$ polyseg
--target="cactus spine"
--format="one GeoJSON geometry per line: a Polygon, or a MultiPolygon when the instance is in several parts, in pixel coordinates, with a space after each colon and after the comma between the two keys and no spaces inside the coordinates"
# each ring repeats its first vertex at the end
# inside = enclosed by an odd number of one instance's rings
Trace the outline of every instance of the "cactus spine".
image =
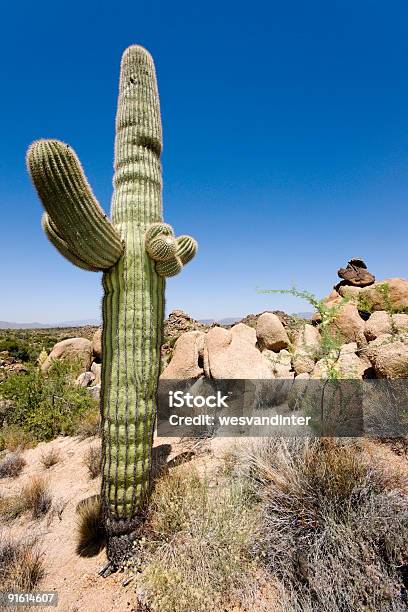
{"type": "Polygon", "coordinates": [[[74,152],[66,145],[57,141],[43,140],[32,143],[27,154],[27,166],[45,210],[42,223],[47,236],[60,253],[77,266],[92,271],[103,271],[103,326],[102,343],[103,357],[101,395],[103,470],[101,497],[104,521],[108,536],[108,556],[114,565],[129,551],[132,533],[140,521],[141,510],[148,494],[152,441],[156,409],[156,398],[160,361],[161,334],[164,312],[165,277],[177,274],[194,255],[197,247],[195,241],[187,235],[175,238],[172,228],[162,221],[162,186],[160,156],[162,147],[160,111],[154,65],[150,54],[140,46],[130,46],[122,57],[118,107],[116,122],[114,189],[110,222],[96,200],[74,152]]]}

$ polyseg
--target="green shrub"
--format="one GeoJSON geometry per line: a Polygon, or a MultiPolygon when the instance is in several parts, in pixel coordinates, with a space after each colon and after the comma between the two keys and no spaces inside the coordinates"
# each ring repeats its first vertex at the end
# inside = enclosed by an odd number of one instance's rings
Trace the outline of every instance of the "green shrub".
{"type": "Polygon", "coordinates": [[[290,289],[273,289],[260,291],[260,293],[267,294],[287,294],[299,298],[304,299],[316,310],[319,315],[319,321],[316,327],[319,330],[321,342],[319,354],[315,356],[318,360],[323,360],[327,374],[327,378],[332,379],[337,379],[341,376],[334,364],[339,355],[341,347],[345,342],[340,332],[333,329],[333,323],[344,305],[350,301],[350,297],[346,296],[340,298],[339,302],[330,304],[325,298],[321,299],[317,298],[314,294],[306,290],[298,290],[295,286],[290,289]]]}
{"type": "Polygon", "coordinates": [[[24,342],[15,338],[11,337],[7,337],[0,340],[0,352],[4,351],[8,352],[10,356],[20,360],[26,362],[30,361],[30,354],[28,345],[24,342]]]}
{"type": "Polygon", "coordinates": [[[49,353],[56,343],[67,338],[78,337],[92,337],[93,328],[73,328],[68,330],[60,329],[0,329],[0,351],[7,351],[10,356],[25,362],[36,364],[39,355],[43,349],[49,353]]]}
{"type": "Polygon", "coordinates": [[[78,372],[78,366],[55,362],[50,370],[46,373],[42,373],[39,368],[34,368],[24,375],[14,374],[0,384],[0,396],[13,402],[14,408],[7,417],[7,426],[14,425],[22,428],[25,432],[30,433],[38,441],[45,441],[53,439],[58,435],[76,435],[79,420],[90,411],[94,411],[96,403],[84,388],[78,387],[73,383],[78,372]]]}
{"type": "Polygon", "coordinates": [[[373,304],[372,300],[368,296],[363,293],[358,294],[357,303],[357,309],[361,312],[363,312],[371,315],[373,312],[373,304]]]}

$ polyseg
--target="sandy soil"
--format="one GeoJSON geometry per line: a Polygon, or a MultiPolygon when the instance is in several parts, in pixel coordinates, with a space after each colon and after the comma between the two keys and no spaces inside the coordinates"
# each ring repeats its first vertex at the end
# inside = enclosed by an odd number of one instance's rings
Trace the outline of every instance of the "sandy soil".
{"type": "MultiPolygon", "coordinates": [[[[42,475],[48,479],[53,498],[53,507],[44,519],[33,521],[24,515],[10,524],[0,524],[0,534],[32,537],[38,536],[44,555],[44,561],[47,574],[38,589],[58,591],[59,595],[58,610],[74,612],[78,611],[97,612],[116,610],[137,610],[138,606],[133,585],[122,586],[125,577],[124,573],[117,573],[105,578],[98,576],[98,571],[107,561],[105,551],[92,558],[80,558],[75,551],[75,513],[78,502],[98,492],[100,485],[100,479],[90,480],[87,469],[83,463],[84,455],[89,447],[101,443],[98,439],[91,438],[81,441],[77,438],[61,437],[47,443],[41,443],[36,448],[24,450],[23,455],[27,463],[18,479],[0,479],[0,496],[16,493],[22,485],[36,475],[42,475]],[[57,448],[60,454],[60,462],[46,470],[41,462],[41,456],[52,448],[57,448]]],[[[196,443],[182,443],[173,439],[156,439],[155,448],[167,443],[168,459],[170,466],[194,456],[194,462],[199,470],[207,470],[207,464],[214,463],[214,456],[210,449],[202,446],[199,450],[196,443]]]]}

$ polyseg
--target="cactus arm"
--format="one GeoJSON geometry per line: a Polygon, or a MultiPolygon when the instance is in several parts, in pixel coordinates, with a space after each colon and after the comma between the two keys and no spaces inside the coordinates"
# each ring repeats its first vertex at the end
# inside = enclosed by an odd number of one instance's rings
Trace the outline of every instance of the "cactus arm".
{"type": "Polygon", "coordinates": [[[67,243],[61,238],[56,230],[53,226],[47,212],[44,212],[42,219],[42,227],[47,237],[53,245],[65,258],[76,266],[85,270],[92,271],[98,271],[98,269],[78,258],[75,253],[71,251],[67,243]]]}
{"type": "Polygon", "coordinates": [[[61,142],[52,140],[42,140],[32,143],[27,154],[27,164],[32,180],[48,216],[43,225],[47,235],[56,248],[76,266],[95,271],[108,269],[114,265],[123,253],[123,244],[120,236],[103,211],[93,194],[75,152],[67,145],[61,142]]]}
{"type": "Polygon", "coordinates": [[[183,235],[177,238],[178,247],[177,253],[181,260],[184,265],[191,261],[196,254],[198,247],[197,243],[191,236],[183,235]]]}
{"type": "Polygon", "coordinates": [[[145,243],[147,254],[156,262],[156,271],[158,275],[165,277],[174,276],[180,272],[184,264],[188,263],[194,256],[197,250],[197,244],[195,240],[189,236],[183,235],[176,239],[173,230],[169,225],[161,223],[154,223],[148,229],[145,236],[145,243]]]}

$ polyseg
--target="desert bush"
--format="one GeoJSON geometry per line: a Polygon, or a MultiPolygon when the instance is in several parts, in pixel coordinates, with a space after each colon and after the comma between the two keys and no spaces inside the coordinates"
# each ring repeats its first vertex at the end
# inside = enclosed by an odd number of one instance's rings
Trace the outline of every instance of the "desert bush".
{"type": "Polygon", "coordinates": [[[27,510],[31,510],[33,518],[39,518],[47,513],[51,506],[52,499],[50,494],[47,481],[40,477],[34,477],[29,483],[22,488],[21,495],[25,502],[27,510]]]}
{"type": "Polygon", "coordinates": [[[398,487],[399,483],[366,458],[356,443],[331,439],[280,439],[266,440],[255,445],[240,457],[240,466],[259,500],[262,519],[254,531],[252,551],[271,575],[279,579],[290,602],[288,610],[303,611],[405,610],[403,578],[399,570],[406,562],[406,543],[408,539],[408,498],[398,487]]]}
{"type": "Polygon", "coordinates": [[[41,462],[45,469],[48,469],[59,462],[60,460],[60,451],[56,448],[52,448],[42,454],[41,457],[41,462]]]}
{"type": "Polygon", "coordinates": [[[0,478],[11,477],[15,477],[19,475],[26,464],[26,462],[22,456],[18,453],[13,452],[7,454],[0,462],[0,478]]]}
{"type": "Polygon", "coordinates": [[[0,352],[7,351],[9,355],[21,361],[26,362],[30,360],[30,354],[29,347],[27,343],[12,336],[7,336],[4,338],[0,338],[0,352]]]}
{"type": "Polygon", "coordinates": [[[373,313],[373,303],[369,296],[365,295],[364,293],[360,293],[357,297],[357,309],[361,312],[370,315],[373,313]]]}
{"type": "MultiPolygon", "coordinates": [[[[84,329],[79,329],[66,330],[57,329],[53,330],[39,329],[0,329],[0,351],[7,351],[12,356],[22,361],[36,364],[40,352],[44,349],[48,353],[58,341],[71,337],[78,336],[87,336],[84,329]]],[[[90,335],[92,338],[92,333],[90,329],[90,335]]]]}
{"type": "Polygon", "coordinates": [[[102,550],[106,542],[106,536],[103,524],[101,513],[100,497],[97,494],[80,502],[77,507],[76,512],[77,542],[76,551],[80,556],[89,557],[96,555],[102,550]]]}
{"type": "Polygon", "coordinates": [[[13,520],[25,512],[31,512],[32,519],[38,519],[45,515],[49,510],[51,506],[52,498],[50,494],[47,481],[42,478],[42,477],[35,477],[22,487],[18,494],[4,497],[0,499],[0,514],[4,519],[9,521],[13,520]]]}
{"type": "Polygon", "coordinates": [[[25,512],[27,508],[25,507],[24,502],[18,495],[12,495],[10,496],[0,496],[0,517],[5,521],[12,521],[18,517],[25,512]]]}
{"type": "Polygon", "coordinates": [[[90,410],[80,417],[75,425],[75,432],[81,440],[87,439],[86,438],[100,435],[100,425],[101,421],[99,408],[95,407],[95,408],[90,410]]]}
{"type": "Polygon", "coordinates": [[[14,409],[7,419],[8,425],[16,425],[32,435],[37,441],[45,441],[53,439],[58,435],[75,435],[79,419],[91,411],[95,411],[96,403],[85,389],[78,387],[73,383],[78,372],[78,366],[56,361],[47,373],[42,373],[39,368],[34,368],[24,376],[17,374],[12,375],[0,384],[0,397],[13,401],[14,409]]]}
{"type": "Polygon", "coordinates": [[[84,455],[83,463],[87,467],[90,479],[93,479],[100,475],[101,471],[101,448],[93,446],[88,448],[84,455]]]}
{"type": "Polygon", "coordinates": [[[13,452],[23,450],[33,445],[34,440],[32,435],[21,427],[16,425],[3,425],[0,431],[0,450],[6,449],[13,452]]]}
{"type": "Polygon", "coordinates": [[[134,562],[137,566],[143,558],[142,572],[138,576],[138,587],[145,593],[147,606],[152,610],[167,610],[171,612],[195,612],[213,609],[224,609],[227,601],[236,602],[248,596],[255,579],[254,565],[249,553],[248,542],[252,526],[256,520],[256,513],[249,509],[246,496],[237,481],[215,491],[190,468],[188,472],[181,467],[174,470],[159,481],[153,494],[143,538],[137,542],[134,562]]]}
{"type": "Polygon", "coordinates": [[[42,558],[43,556],[35,539],[28,540],[24,539],[3,539],[0,540],[0,581],[3,591],[29,591],[36,587],[43,578],[45,574],[42,558]]]}

